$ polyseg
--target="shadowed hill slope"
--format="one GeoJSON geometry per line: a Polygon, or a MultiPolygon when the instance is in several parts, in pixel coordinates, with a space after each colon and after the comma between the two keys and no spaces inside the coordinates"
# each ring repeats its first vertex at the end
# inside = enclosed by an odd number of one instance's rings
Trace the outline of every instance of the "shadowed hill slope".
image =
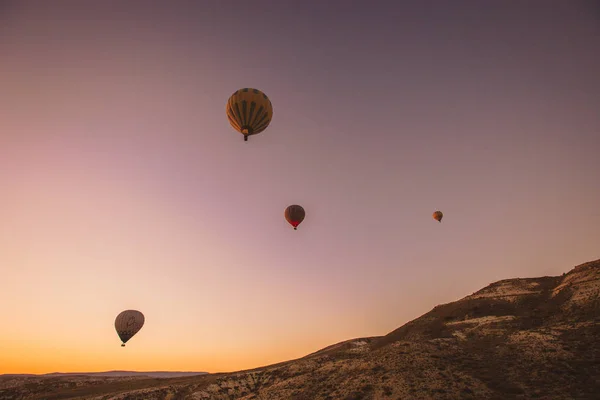
{"type": "Polygon", "coordinates": [[[315,400],[408,399],[595,399],[600,390],[600,259],[579,266],[562,276],[504,280],[496,282],[458,301],[437,306],[429,312],[384,336],[349,340],[328,347],[300,359],[247,371],[174,379],[102,381],[101,386],[78,385],[77,389],[56,387],[67,383],[36,378],[24,378],[22,384],[0,389],[0,399],[66,399],[70,398],[103,399],[269,399],[315,400]],[[38,386],[53,391],[43,395],[38,386]],[[26,386],[29,396],[22,392],[26,386]]]}

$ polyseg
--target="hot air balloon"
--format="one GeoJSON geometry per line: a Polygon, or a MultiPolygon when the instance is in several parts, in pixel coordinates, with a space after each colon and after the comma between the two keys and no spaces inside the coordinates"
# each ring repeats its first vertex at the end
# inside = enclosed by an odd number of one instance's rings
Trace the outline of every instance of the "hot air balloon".
{"type": "Polygon", "coordinates": [[[435,211],[432,216],[433,216],[434,219],[441,223],[441,221],[443,217],[443,213],[440,211],[435,211]]]}
{"type": "Polygon", "coordinates": [[[118,315],[115,320],[115,328],[122,342],[123,342],[121,346],[124,347],[126,342],[132,338],[142,327],[144,325],[145,319],[144,315],[140,312],[136,310],[125,310],[118,315]]]}
{"type": "Polygon", "coordinates": [[[297,226],[304,220],[305,216],[305,211],[302,206],[298,205],[291,205],[286,208],[284,215],[286,219],[294,228],[294,230],[297,230],[297,226]]]}
{"type": "Polygon", "coordinates": [[[255,135],[265,130],[270,124],[273,114],[273,110],[271,102],[267,96],[262,92],[256,89],[248,88],[243,88],[235,92],[229,99],[226,106],[226,112],[230,125],[237,131],[244,135],[244,140],[247,141],[249,135],[255,135]]]}

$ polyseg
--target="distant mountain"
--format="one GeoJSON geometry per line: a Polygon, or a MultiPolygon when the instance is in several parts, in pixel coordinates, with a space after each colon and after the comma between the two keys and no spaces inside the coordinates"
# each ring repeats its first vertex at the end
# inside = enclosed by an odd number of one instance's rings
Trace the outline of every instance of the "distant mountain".
{"type": "Polygon", "coordinates": [[[264,399],[277,400],[474,399],[599,399],[600,388],[600,259],[579,266],[562,276],[503,280],[492,284],[458,301],[434,307],[431,311],[384,336],[349,340],[325,348],[300,359],[246,371],[159,380],[125,377],[117,378],[97,377],[25,378],[21,381],[0,381],[0,399],[106,399],[121,398],[131,400],[173,399],[256,400],[264,399]]]}
{"type": "Polygon", "coordinates": [[[208,374],[205,372],[190,372],[168,371],[151,371],[147,372],[131,371],[107,371],[105,372],[85,372],[63,373],[58,372],[43,374],[0,374],[0,377],[50,377],[73,376],[86,376],[109,377],[136,377],[141,376],[159,378],[170,378],[194,376],[208,374]]]}
{"type": "Polygon", "coordinates": [[[45,374],[45,376],[59,376],[80,375],[91,376],[114,377],[121,377],[144,376],[159,378],[168,378],[181,377],[194,376],[206,374],[206,372],[191,372],[169,371],[151,371],[147,372],[131,371],[106,371],[108,372],[86,373],[55,373],[45,374]]]}

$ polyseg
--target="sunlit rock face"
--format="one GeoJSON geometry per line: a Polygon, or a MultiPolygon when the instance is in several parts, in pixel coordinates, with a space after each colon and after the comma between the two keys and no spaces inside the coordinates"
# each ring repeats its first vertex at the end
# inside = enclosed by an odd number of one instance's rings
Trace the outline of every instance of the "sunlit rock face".
{"type": "Polygon", "coordinates": [[[553,297],[564,291],[570,291],[568,304],[587,304],[599,299],[600,291],[600,261],[593,261],[576,267],[563,277],[562,281],[553,291],[553,297]]]}

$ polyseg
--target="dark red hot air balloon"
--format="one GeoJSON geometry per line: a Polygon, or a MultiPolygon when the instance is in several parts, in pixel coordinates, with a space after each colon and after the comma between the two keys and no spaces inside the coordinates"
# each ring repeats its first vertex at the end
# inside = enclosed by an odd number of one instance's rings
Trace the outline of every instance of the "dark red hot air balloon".
{"type": "Polygon", "coordinates": [[[288,223],[290,223],[294,228],[294,230],[297,230],[298,225],[304,220],[305,216],[305,211],[302,206],[298,205],[291,205],[286,208],[284,215],[288,223]]]}

